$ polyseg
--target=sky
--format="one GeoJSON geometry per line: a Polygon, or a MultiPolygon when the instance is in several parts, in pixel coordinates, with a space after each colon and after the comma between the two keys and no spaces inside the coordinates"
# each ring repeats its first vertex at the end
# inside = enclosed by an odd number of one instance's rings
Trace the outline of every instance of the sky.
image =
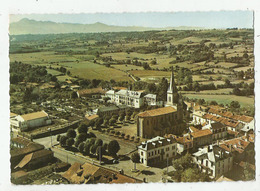
{"type": "Polygon", "coordinates": [[[159,12],[137,13],[106,13],[84,14],[44,14],[10,15],[10,22],[16,22],[23,18],[27,18],[39,21],[50,21],[62,23],[72,23],[91,24],[97,22],[99,22],[110,25],[123,26],[132,26],[155,27],[169,27],[188,26],[210,28],[230,28],[234,27],[243,28],[252,28],[253,24],[253,11],[213,11],[211,12],[171,12],[165,13],[159,12]]]}

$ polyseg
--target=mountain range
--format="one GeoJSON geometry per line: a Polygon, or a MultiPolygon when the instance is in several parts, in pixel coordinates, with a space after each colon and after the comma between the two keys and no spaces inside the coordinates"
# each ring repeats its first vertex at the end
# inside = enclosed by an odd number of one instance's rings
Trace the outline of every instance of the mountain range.
{"type": "Polygon", "coordinates": [[[203,29],[205,28],[197,27],[190,27],[184,26],[176,27],[154,28],[150,27],[132,26],[117,26],[104,24],[99,22],[92,24],[85,24],[63,23],[58,23],[50,21],[38,21],[25,18],[17,22],[11,23],[10,22],[9,31],[10,35],[33,34],[50,34],[73,33],[86,33],[109,32],[125,32],[140,31],[163,30],[198,30],[203,29]]]}

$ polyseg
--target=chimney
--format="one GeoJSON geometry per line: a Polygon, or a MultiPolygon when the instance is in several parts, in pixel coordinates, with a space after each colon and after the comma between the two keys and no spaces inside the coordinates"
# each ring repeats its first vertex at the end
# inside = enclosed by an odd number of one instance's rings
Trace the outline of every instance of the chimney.
{"type": "Polygon", "coordinates": [[[247,131],[245,134],[245,141],[249,141],[249,135],[247,131]]]}

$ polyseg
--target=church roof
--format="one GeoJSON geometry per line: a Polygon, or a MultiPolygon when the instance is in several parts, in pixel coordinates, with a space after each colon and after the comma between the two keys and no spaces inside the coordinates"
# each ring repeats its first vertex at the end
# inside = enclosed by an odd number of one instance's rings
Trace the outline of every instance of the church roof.
{"type": "Polygon", "coordinates": [[[172,107],[168,106],[170,107],[166,107],[150,110],[146,111],[138,114],[138,117],[151,117],[156,116],[163,115],[171,113],[178,111],[172,107]]]}

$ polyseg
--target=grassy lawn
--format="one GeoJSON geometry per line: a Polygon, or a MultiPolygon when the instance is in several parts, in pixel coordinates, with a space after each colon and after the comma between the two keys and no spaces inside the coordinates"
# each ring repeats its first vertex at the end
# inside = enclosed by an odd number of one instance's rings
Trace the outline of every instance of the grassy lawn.
{"type": "Polygon", "coordinates": [[[170,77],[171,73],[171,72],[162,71],[146,70],[133,70],[135,71],[131,71],[129,72],[135,76],[142,78],[143,77],[170,77]]]}
{"type": "Polygon", "coordinates": [[[192,91],[180,91],[181,93],[186,94],[199,94],[203,95],[208,94],[228,94],[228,96],[231,91],[232,93],[232,88],[224,88],[226,89],[211,90],[206,90],[198,92],[192,91]]]}
{"type": "Polygon", "coordinates": [[[100,65],[92,63],[93,62],[81,62],[77,63],[65,63],[61,65],[68,67],[71,72],[72,76],[77,76],[81,78],[90,79],[98,79],[109,80],[113,79],[117,81],[127,81],[132,80],[125,72],[119,71],[115,69],[100,65]]]}
{"type": "Polygon", "coordinates": [[[214,100],[218,102],[218,104],[230,104],[231,101],[237,101],[239,102],[241,106],[246,107],[254,107],[254,98],[252,97],[237,96],[233,95],[208,95],[190,94],[186,94],[183,96],[190,98],[204,99],[206,101],[212,101],[214,100]]]}
{"type": "Polygon", "coordinates": [[[62,73],[56,70],[51,69],[47,69],[47,72],[52,75],[55,76],[63,74],[62,73]]]}
{"type": "Polygon", "coordinates": [[[117,69],[125,71],[134,70],[143,70],[143,67],[132,65],[110,65],[117,69]]]}

